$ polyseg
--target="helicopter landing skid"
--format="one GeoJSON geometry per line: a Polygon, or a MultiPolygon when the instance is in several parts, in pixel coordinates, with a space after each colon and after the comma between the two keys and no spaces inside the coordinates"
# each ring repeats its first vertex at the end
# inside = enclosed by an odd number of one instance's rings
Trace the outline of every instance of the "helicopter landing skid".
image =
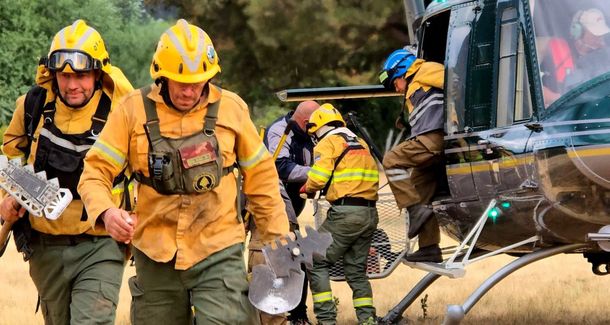
{"type": "Polygon", "coordinates": [[[522,256],[508,264],[499,270],[482,283],[467,299],[463,305],[448,305],[447,312],[443,325],[452,325],[459,324],[464,317],[485,294],[494,286],[509,275],[523,267],[527,266],[531,263],[559,254],[573,251],[590,245],[586,243],[578,243],[542,249],[522,256]]]}
{"type": "Polygon", "coordinates": [[[487,220],[489,211],[495,207],[497,202],[493,198],[477,222],[468,234],[459,245],[449,259],[442,263],[416,263],[405,261],[403,258],[403,263],[411,267],[434,273],[452,278],[460,278],[464,276],[466,272],[464,268],[468,265],[486,258],[501,254],[526,244],[535,242],[539,240],[539,236],[533,236],[524,240],[501,248],[478,256],[471,256],[474,250],[480,234],[485,226],[487,220]],[[455,260],[459,257],[459,261],[455,260]]]}

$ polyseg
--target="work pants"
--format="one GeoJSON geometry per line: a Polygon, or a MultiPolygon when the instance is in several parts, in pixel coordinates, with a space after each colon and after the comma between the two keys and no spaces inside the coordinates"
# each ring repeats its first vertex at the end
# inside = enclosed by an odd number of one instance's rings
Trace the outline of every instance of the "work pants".
{"type": "MultiPolygon", "coordinates": [[[[383,160],[383,165],[389,183],[399,208],[403,209],[418,204],[430,204],[437,187],[437,174],[438,164],[442,162],[442,155],[444,143],[444,132],[439,130],[420,135],[402,142],[386,153],[383,160]]],[[[419,246],[423,247],[440,243],[440,232],[436,218],[432,217],[424,225],[419,234],[419,246]]]]}
{"type": "Polygon", "coordinates": [[[155,324],[166,325],[171,324],[184,325],[191,324],[193,315],[197,324],[260,324],[258,313],[248,300],[248,285],[243,257],[243,244],[236,244],[215,253],[186,270],[175,270],[175,259],[166,263],[155,262],[138,249],[134,249],[134,254],[137,277],[130,279],[130,288],[132,296],[132,324],[136,325],[145,324],[155,324]]]}
{"type": "Polygon", "coordinates": [[[335,324],[337,312],[331,289],[329,272],[332,265],[343,257],[344,272],[347,282],[353,293],[353,302],[359,323],[365,323],[370,317],[376,318],[373,302],[372,290],[366,274],[367,260],[373,235],[378,223],[378,215],[375,207],[350,206],[342,206],[332,205],[327,213],[327,218],[319,228],[319,232],[328,232],[332,235],[333,241],[327,250],[325,259],[314,259],[313,267],[310,273],[310,285],[314,302],[314,310],[319,324],[335,324]]]}
{"type": "Polygon", "coordinates": [[[34,252],[29,262],[30,275],[38,291],[42,313],[46,325],[89,324],[114,324],[125,262],[125,247],[109,237],[100,237],[84,235],[72,236],[64,235],[56,236],[34,233],[31,245],[34,252]]]}

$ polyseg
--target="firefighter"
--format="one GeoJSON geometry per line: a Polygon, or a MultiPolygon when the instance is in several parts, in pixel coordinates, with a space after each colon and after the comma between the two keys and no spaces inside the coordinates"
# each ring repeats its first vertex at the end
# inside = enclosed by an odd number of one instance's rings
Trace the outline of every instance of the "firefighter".
{"type": "MultiPolygon", "coordinates": [[[[119,98],[134,89],[118,67],[112,66],[101,35],[83,20],[76,20],[73,24],[60,30],[53,38],[48,55],[42,58],[37,70],[36,85],[17,100],[15,112],[3,138],[3,153],[10,158],[20,158],[25,162],[33,165],[36,172],[45,171],[48,178],[58,178],[60,186],[71,190],[74,199],[58,219],[52,221],[40,216],[29,216],[12,196],[5,197],[0,205],[0,214],[5,221],[12,222],[18,220],[13,229],[17,247],[29,261],[30,275],[37,289],[44,319],[46,324],[114,324],[115,314],[126,257],[126,246],[110,238],[103,227],[95,227],[92,216],[85,213],[76,187],[83,170],[83,162],[85,155],[104,126],[109,111],[115,107],[119,98]]],[[[109,193],[108,200],[114,203],[119,201],[109,193]]],[[[122,188],[116,187],[113,192],[119,192],[122,188]]]]}
{"type": "Polygon", "coordinates": [[[243,188],[264,242],[289,233],[288,221],[278,187],[279,179],[272,159],[261,140],[249,116],[248,107],[238,95],[209,82],[220,71],[219,58],[210,38],[201,28],[181,19],[162,34],[151,63],[150,71],[154,84],[128,94],[120,106],[110,116],[107,126],[85,159],[85,170],[78,187],[88,213],[98,223],[104,224],[111,236],[121,242],[132,242],[137,276],[130,281],[133,324],[189,324],[194,313],[197,323],[238,324],[257,324],[259,317],[247,297],[248,286],[243,255],[245,236],[244,226],[236,208],[237,184],[233,169],[235,165],[243,173],[243,188]],[[133,170],[139,183],[136,206],[133,215],[116,207],[109,199],[111,180],[124,166],[133,170]]]}
{"type": "Polygon", "coordinates": [[[407,256],[407,260],[413,262],[443,262],[440,247],[440,232],[438,224],[429,205],[437,186],[435,170],[442,160],[444,129],[443,93],[444,71],[443,65],[435,62],[425,62],[403,48],[395,51],[387,58],[379,79],[386,89],[392,89],[398,92],[405,93],[406,111],[402,111],[396,123],[398,128],[410,127],[411,137],[397,145],[384,155],[383,164],[389,183],[399,208],[408,210],[409,223],[408,238],[414,238],[417,234],[420,250],[407,256]],[[408,115],[408,121],[404,120],[408,115]]]}
{"type": "Polygon", "coordinates": [[[335,324],[337,313],[331,290],[329,274],[331,266],[343,257],[345,277],[353,292],[353,305],[356,311],[359,324],[377,324],[371,287],[366,275],[367,259],[373,235],[379,222],[376,207],[379,174],[376,163],[366,143],[348,129],[339,111],[329,104],[322,104],[311,116],[307,125],[307,131],[317,144],[314,148],[314,164],[308,173],[308,180],[301,189],[301,193],[312,193],[322,190],[331,205],[327,213],[327,218],[319,228],[320,232],[329,232],[334,240],[327,250],[325,260],[315,259],[309,275],[315,313],[319,324],[335,324]]]}

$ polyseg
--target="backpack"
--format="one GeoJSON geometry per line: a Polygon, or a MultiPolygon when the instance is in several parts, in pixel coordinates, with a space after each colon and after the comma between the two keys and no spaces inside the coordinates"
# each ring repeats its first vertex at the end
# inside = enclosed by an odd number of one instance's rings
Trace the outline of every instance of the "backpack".
{"type": "Polygon", "coordinates": [[[46,89],[40,86],[36,85],[29,90],[26,95],[24,105],[24,124],[27,139],[27,143],[25,147],[19,148],[24,152],[26,159],[29,157],[31,149],[31,144],[33,140],[35,131],[40,121],[40,120],[46,99],[46,89]]]}

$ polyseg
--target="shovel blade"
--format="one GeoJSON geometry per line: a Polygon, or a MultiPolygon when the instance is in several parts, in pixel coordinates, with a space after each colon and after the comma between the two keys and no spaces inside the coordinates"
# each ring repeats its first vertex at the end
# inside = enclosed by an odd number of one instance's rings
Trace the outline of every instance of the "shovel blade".
{"type": "Polygon", "coordinates": [[[252,273],[252,278],[249,289],[249,301],[258,309],[269,314],[280,314],[292,310],[299,304],[303,288],[303,283],[305,274],[302,272],[290,272],[290,276],[286,277],[276,277],[274,273],[269,266],[262,264],[254,267],[252,273]]]}

